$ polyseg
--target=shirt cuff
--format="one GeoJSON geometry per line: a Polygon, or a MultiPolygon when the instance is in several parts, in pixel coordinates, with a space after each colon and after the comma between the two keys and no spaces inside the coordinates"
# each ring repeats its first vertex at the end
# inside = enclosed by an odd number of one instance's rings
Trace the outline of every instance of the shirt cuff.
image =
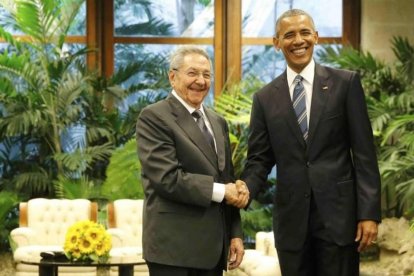
{"type": "Polygon", "coordinates": [[[225,185],[221,183],[216,183],[214,182],[212,198],[212,201],[216,202],[220,202],[219,203],[223,201],[225,193],[225,185]]]}

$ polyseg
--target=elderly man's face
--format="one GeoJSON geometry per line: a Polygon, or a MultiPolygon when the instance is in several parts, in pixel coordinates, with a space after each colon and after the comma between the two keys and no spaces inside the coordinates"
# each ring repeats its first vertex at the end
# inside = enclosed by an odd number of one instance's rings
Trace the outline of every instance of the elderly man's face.
{"type": "Polygon", "coordinates": [[[304,15],[298,15],[285,18],[280,21],[279,29],[277,31],[278,35],[274,39],[274,45],[276,49],[281,49],[285,57],[287,63],[291,69],[298,73],[302,71],[311,60],[313,54],[314,46],[317,42],[318,38],[318,34],[315,30],[310,18],[304,15]]]}
{"type": "Polygon", "coordinates": [[[172,86],[179,96],[190,105],[195,108],[199,108],[204,99],[207,95],[209,91],[211,83],[211,68],[209,60],[203,56],[198,54],[189,54],[184,57],[184,62],[182,66],[176,70],[171,70],[169,74],[169,79],[172,86]]]}

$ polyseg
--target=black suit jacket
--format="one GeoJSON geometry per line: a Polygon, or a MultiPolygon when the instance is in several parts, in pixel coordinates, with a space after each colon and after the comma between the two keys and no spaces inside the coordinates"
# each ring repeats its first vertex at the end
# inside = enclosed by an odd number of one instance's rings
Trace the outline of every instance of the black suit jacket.
{"type": "Polygon", "coordinates": [[[380,181],[370,122],[367,113],[364,95],[359,76],[354,72],[334,69],[316,64],[309,124],[309,135],[306,143],[303,139],[290,98],[286,71],[254,95],[251,117],[249,142],[248,159],[243,176],[253,197],[257,194],[273,166],[277,164],[277,185],[273,218],[276,246],[282,249],[297,250],[303,245],[308,229],[308,219],[310,204],[310,196],[312,192],[323,222],[329,233],[328,239],[340,245],[351,244],[355,239],[357,221],[366,219],[380,221],[380,181]]]}
{"type": "Polygon", "coordinates": [[[168,265],[206,269],[210,269],[217,265],[224,247],[226,258],[230,238],[242,236],[239,210],[221,203],[215,203],[211,201],[213,186],[213,182],[225,183],[234,182],[229,139],[227,124],[224,119],[206,107],[205,112],[211,124],[214,134],[217,150],[217,155],[203,136],[195,121],[189,112],[172,94],[166,99],[145,108],[140,115],[137,124],[137,136],[138,152],[142,167],[142,177],[145,195],[143,223],[143,256],[148,261],[168,265]]]}

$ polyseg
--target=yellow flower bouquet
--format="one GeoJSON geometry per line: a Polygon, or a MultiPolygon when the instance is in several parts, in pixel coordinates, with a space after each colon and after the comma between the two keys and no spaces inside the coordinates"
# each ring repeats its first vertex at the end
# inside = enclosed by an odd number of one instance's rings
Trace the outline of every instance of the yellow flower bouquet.
{"type": "Polygon", "coordinates": [[[70,226],[66,234],[64,246],[64,251],[67,258],[73,261],[89,261],[104,262],[108,260],[109,256],[109,252],[112,246],[111,237],[102,225],[92,221],[87,220],[85,221],[80,221],[70,226]]]}

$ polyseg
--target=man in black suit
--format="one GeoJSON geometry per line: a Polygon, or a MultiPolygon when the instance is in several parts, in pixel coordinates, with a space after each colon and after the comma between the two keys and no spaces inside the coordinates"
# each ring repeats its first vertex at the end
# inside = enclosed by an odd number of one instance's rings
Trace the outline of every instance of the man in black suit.
{"type": "Polygon", "coordinates": [[[354,276],[359,274],[359,252],[375,241],[377,234],[377,225],[381,220],[380,205],[380,180],[372,132],[360,79],[355,72],[334,69],[316,64],[312,58],[314,47],[318,39],[313,20],[310,15],[301,10],[293,9],[282,14],[276,23],[274,42],[275,49],[282,51],[287,63],[287,70],[260,90],[254,95],[251,116],[248,155],[248,160],[242,178],[247,184],[252,198],[256,196],[273,166],[277,165],[277,183],[273,219],[276,247],[283,276],[311,275],[320,276],[328,275],[343,276],[354,276]]]}
{"type": "Polygon", "coordinates": [[[205,50],[192,46],[178,48],[171,58],[169,77],[173,90],[168,98],[145,108],[140,115],[137,124],[137,140],[139,157],[142,167],[142,176],[145,195],[143,225],[143,257],[147,262],[151,276],[219,276],[227,266],[227,256],[229,270],[238,267],[244,254],[241,225],[239,210],[247,204],[249,196],[246,186],[239,180],[234,183],[228,128],[225,120],[204,105],[203,101],[209,91],[212,77],[210,60],[205,50]]]}

